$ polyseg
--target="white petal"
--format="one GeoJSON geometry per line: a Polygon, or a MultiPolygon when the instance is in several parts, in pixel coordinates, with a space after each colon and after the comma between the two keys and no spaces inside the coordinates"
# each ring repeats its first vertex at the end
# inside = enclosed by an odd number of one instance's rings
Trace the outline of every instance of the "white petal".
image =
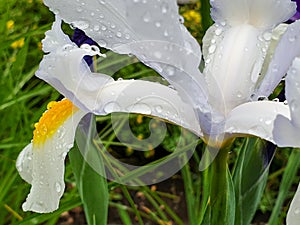
{"type": "Polygon", "coordinates": [[[17,159],[16,163],[16,167],[20,175],[26,182],[31,184],[32,182],[32,164],[33,166],[32,159],[32,143],[30,143],[22,150],[17,159]]]}
{"type": "Polygon", "coordinates": [[[248,101],[255,87],[263,63],[263,59],[266,52],[262,50],[269,44],[266,40],[259,40],[259,38],[262,34],[260,30],[252,26],[246,24],[233,27],[222,27],[218,25],[213,26],[206,35],[205,39],[205,59],[206,65],[204,71],[205,78],[208,84],[210,93],[210,102],[217,110],[225,115],[238,105],[248,101]]]}
{"type": "Polygon", "coordinates": [[[285,79],[286,85],[285,94],[290,108],[291,116],[291,121],[293,125],[299,128],[300,128],[300,58],[295,58],[295,59],[287,74],[286,81],[285,79]]]}
{"type": "Polygon", "coordinates": [[[56,15],[55,21],[52,26],[52,29],[46,32],[45,34],[46,36],[42,42],[42,48],[44,52],[49,52],[54,51],[58,48],[60,48],[63,46],[74,45],[67,35],[64,34],[61,28],[61,19],[57,16],[56,15]]]}
{"type": "Polygon", "coordinates": [[[197,116],[192,106],[182,100],[175,90],[157,83],[139,80],[121,80],[106,84],[95,99],[95,103],[92,112],[102,115],[114,112],[131,112],[155,116],[167,120],[184,127],[192,131],[199,136],[202,136],[197,116]]]}
{"type": "MultiPolygon", "coordinates": [[[[23,152],[18,159],[18,165],[26,165],[30,164],[29,168],[30,168],[32,172],[31,176],[32,180],[29,180],[21,170],[20,174],[25,180],[30,182],[32,186],[29,194],[25,202],[22,207],[24,211],[32,211],[42,213],[52,212],[58,208],[60,198],[63,194],[65,186],[64,181],[64,161],[68,152],[73,145],[75,132],[77,126],[80,120],[86,113],[82,111],[78,110],[67,118],[54,132],[51,136],[48,136],[44,143],[34,143],[30,145],[32,153],[32,158],[28,163],[29,157],[22,157],[23,152]]],[[[62,114],[56,115],[58,118],[62,114]]]]}
{"type": "Polygon", "coordinates": [[[300,128],[295,126],[291,123],[291,119],[289,117],[278,115],[274,123],[274,129],[273,133],[274,141],[278,147],[300,147],[300,138],[299,140],[300,128]]]}
{"type": "Polygon", "coordinates": [[[300,35],[300,21],[296,21],[288,27],[287,31],[283,34],[281,39],[276,47],[274,55],[271,61],[267,72],[259,88],[256,92],[256,99],[260,96],[269,96],[280,82],[282,78],[286,73],[292,62],[296,56],[299,56],[300,52],[300,41],[299,43],[300,35]]]}
{"type": "Polygon", "coordinates": [[[51,31],[46,32],[46,37],[43,43],[45,45],[45,49],[50,50],[49,54],[45,55],[40,64],[39,70],[36,72],[36,76],[47,82],[58,90],[62,94],[82,109],[88,110],[85,106],[93,103],[88,102],[82,103],[81,99],[85,96],[96,96],[100,88],[107,83],[113,81],[112,77],[102,74],[93,74],[83,58],[86,55],[95,55],[99,54],[98,49],[94,49],[90,46],[86,45],[85,48],[79,48],[74,44],[68,44],[70,40],[63,33],[60,26],[61,22],[60,20],[56,20],[51,31]]]}
{"type": "Polygon", "coordinates": [[[59,15],[67,22],[81,29],[101,46],[112,50],[119,53],[136,55],[142,62],[154,69],[164,77],[177,89],[182,88],[185,93],[180,93],[183,97],[187,98],[200,108],[207,108],[206,86],[205,82],[198,69],[201,58],[200,46],[183,25],[181,24],[176,1],[163,0],[159,1],[138,1],[126,0],[108,1],[110,0],[101,1],[91,0],[84,4],[82,2],[51,0],[46,0],[45,2],[51,10],[59,15]]]}
{"type": "Polygon", "coordinates": [[[286,89],[285,87],[286,96],[290,110],[290,118],[280,116],[276,119],[275,124],[274,134],[275,140],[278,146],[283,147],[300,147],[300,141],[299,137],[300,131],[300,58],[296,58],[288,72],[286,79],[286,89]]]}
{"type": "MultiPolygon", "coordinates": [[[[279,25],[272,31],[272,35],[269,47],[266,55],[264,61],[263,65],[258,81],[256,85],[256,90],[260,85],[266,74],[271,61],[274,54],[277,46],[282,36],[286,31],[289,25],[284,23],[279,25]]],[[[254,98],[255,100],[256,96],[252,96],[253,100],[254,98]]],[[[263,97],[263,96],[257,96],[259,97],[263,97]]]]}
{"type": "Polygon", "coordinates": [[[299,225],[300,217],[300,184],[299,182],[298,188],[290,206],[287,216],[287,225],[299,225]]]}
{"type": "Polygon", "coordinates": [[[244,1],[236,0],[211,0],[212,9],[211,14],[214,20],[218,23],[223,23],[225,22],[233,26],[247,23],[257,27],[266,29],[271,28],[275,26],[280,23],[285,21],[292,17],[296,11],[296,3],[289,0],[283,0],[279,1],[273,0],[242,0],[244,1]]]}
{"type": "MultiPolygon", "coordinates": [[[[170,41],[184,47],[183,37],[187,35],[186,30],[182,29],[182,25],[179,20],[178,7],[175,1],[163,0],[159,1],[155,1],[109,0],[100,1],[94,0],[90,0],[86,3],[84,2],[67,0],[63,1],[55,0],[46,0],[45,3],[51,10],[60,16],[68,23],[72,24],[85,32],[89,36],[99,43],[103,47],[114,49],[121,45],[136,41],[140,42],[145,41],[170,41]]],[[[123,53],[130,53],[130,49],[123,49],[119,48],[119,51],[124,51],[123,53]]]]}
{"type": "Polygon", "coordinates": [[[260,101],[256,102],[251,102],[243,104],[237,107],[230,112],[226,121],[226,125],[225,132],[230,133],[234,135],[238,134],[239,135],[253,135],[269,141],[276,144],[277,143],[274,136],[274,132],[282,132],[281,128],[276,126],[275,124],[278,116],[282,116],[288,118],[290,118],[288,106],[284,104],[279,102],[265,101],[260,101]]]}

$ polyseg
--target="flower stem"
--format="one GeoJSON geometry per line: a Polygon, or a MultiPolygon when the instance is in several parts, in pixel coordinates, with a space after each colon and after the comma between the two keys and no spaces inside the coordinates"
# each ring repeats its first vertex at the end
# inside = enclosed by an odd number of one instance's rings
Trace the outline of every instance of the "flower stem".
{"type": "Polygon", "coordinates": [[[227,146],[226,148],[221,148],[218,154],[210,167],[211,171],[211,193],[210,197],[211,207],[211,224],[214,225],[219,224],[226,225],[230,225],[234,224],[235,210],[235,197],[233,184],[230,172],[229,172],[227,164],[228,150],[227,146]]]}

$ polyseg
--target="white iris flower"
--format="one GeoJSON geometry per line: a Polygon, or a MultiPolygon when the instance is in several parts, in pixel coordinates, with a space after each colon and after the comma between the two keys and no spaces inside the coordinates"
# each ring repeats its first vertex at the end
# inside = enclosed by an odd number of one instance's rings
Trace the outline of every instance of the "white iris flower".
{"type": "MultiPolygon", "coordinates": [[[[218,148],[223,146],[234,137],[252,135],[262,138],[279,146],[300,147],[300,57],[300,22],[296,22],[288,26],[280,24],[295,14],[296,4],[289,0],[211,0],[212,14],[215,24],[208,29],[203,41],[203,56],[199,45],[184,26],[178,12],[178,7],[175,0],[80,0],[76,1],[66,0],[44,0],[45,4],[60,18],[83,31],[101,46],[118,53],[135,55],[141,62],[154,69],[166,79],[177,91],[150,82],[134,81],[114,81],[106,75],[92,73],[82,60],[82,56],[100,54],[95,47],[76,48],[61,31],[59,18],[54,25],[52,31],[48,32],[44,44],[44,51],[51,53],[43,58],[37,76],[48,82],[74,103],[79,109],[68,118],[73,121],[73,128],[68,131],[73,143],[74,131],[79,120],[85,113],[90,112],[101,115],[115,111],[135,112],[154,115],[170,121],[193,131],[212,148],[218,148]],[[272,101],[267,99],[286,74],[286,95],[287,103],[272,101]],[[182,115],[173,118],[169,108],[165,107],[155,110],[156,106],[164,104],[161,98],[171,102],[182,115]],[[134,110],[128,106],[133,105],[138,94],[145,97],[144,107],[134,110]],[[202,57],[204,58],[204,70],[200,72],[199,67],[202,57]],[[118,97],[126,92],[126,98],[112,97],[112,91],[118,97]],[[108,104],[114,104],[113,110],[105,110],[108,104]],[[150,101],[146,96],[154,96],[150,101]]],[[[48,160],[41,152],[35,153],[34,142],[21,153],[18,163],[23,169],[29,167],[32,175],[22,175],[24,179],[32,184],[31,192],[23,209],[44,212],[56,209],[61,193],[57,194],[52,208],[46,208],[44,203],[54,200],[43,197],[41,193],[49,193],[47,189],[55,190],[56,180],[59,176],[59,184],[63,187],[62,173],[50,179],[45,171],[44,175],[34,171],[39,169],[36,160],[48,160]],[[31,153],[33,164],[25,161],[31,153]]],[[[288,220],[290,225],[299,221],[299,214],[289,213],[288,220]]],[[[300,200],[294,200],[291,208],[294,212],[300,200]]],[[[47,145],[48,138],[46,138],[43,146],[52,149],[56,146],[47,145]]],[[[58,152],[52,151],[53,156],[58,157],[58,152]]]]}

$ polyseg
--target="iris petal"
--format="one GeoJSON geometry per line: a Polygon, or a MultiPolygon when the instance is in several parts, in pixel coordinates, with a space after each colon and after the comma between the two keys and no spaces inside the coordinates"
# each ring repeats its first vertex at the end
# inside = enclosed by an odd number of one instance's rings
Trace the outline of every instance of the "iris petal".
{"type": "Polygon", "coordinates": [[[17,160],[17,168],[23,179],[24,179],[32,185],[30,192],[25,202],[22,207],[24,211],[32,211],[42,213],[52,212],[58,208],[60,198],[63,194],[65,186],[64,181],[64,161],[67,154],[73,145],[76,128],[80,120],[86,113],[76,108],[72,103],[67,100],[64,100],[56,104],[55,109],[50,109],[46,111],[39,122],[41,127],[36,128],[35,132],[40,132],[39,136],[35,136],[33,142],[24,148],[17,160]],[[67,103],[71,111],[67,109],[68,115],[64,116],[61,115],[63,111],[57,110],[67,103]],[[56,119],[60,120],[64,117],[65,121],[60,121],[58,126],[52,126],[56,119]],[[28,172],[24,173],[25,168],[30,168],[28,172]],[[46,123],[51,126],[46,127],[46,123]],[[40,137],[42,136],[46,137],[45,139],[40,137]]]}
{"type": "Polygon", "coordinates": [[[162,1],[135,1],[129,0],[107,1],[100,1],[92,0],[82,6],[80,2],[69,1],[47,0],[44,3],[54,12],[61,16],[65,21],[82,30],[102,47],[110,49],[118,53],[135,55],[145,64],[153,68],[169,81],[175,88],[182,90],[178,93],[185,99],[190,101],[201,110],[210,110],[207,103],[207,91],[205,82],[198,69],[201,58],[200,46],[183,25],[181,24],[176,1],[160,0],[162,1]],[[78,18],[78,9],[80,12],[80,21],[78,18]]]}
{"type": "Polygon", "coordinates": [[[295,59],[287,74],[286,81],[286,98],[290,107],[291,117],[292,124],[297,127],[300,128],[300,116],[299,118],[300,112],[300,58],[295,58],[295,59]]]}
{"type": "Polygon", "coordinates": [[[53,26],[52,30],[48,32],[46,36],[47,43],[56,43],[57,49],[50,52],[41,62],[39,70],[36,74],[39,78],[43,79],[53,86],[76,105],[82,109],[98,115],[104,115],[116,111],[141,113],[156,116],[170,121],[191,130],[200,136],[201,134],[197,117],[193,109],[193,105],[189,105],[179,97],[178,92],[166,86],[155,83],[139,80],[140,81],[130,80],[121,80],[115,81],[110,77],[106,75],[97,73],[92,73],[83,59],[84,55],[93,53],[73,45],[65,49],[64,46],[68,41],[58,25],[61,21],[57,20],[53,26]]]}
{"type": "Polygon", "coordinates": [[[300,220],[300,183],[298,187],[298,188],[290,206],[287,216],[287,225],[298,225],[300,220]]]}
{"type": "Polygon", "coordinates": [[[234,136],[246,136],[251,135],[256,136],[269,141],[277,145],[273,132],[274,128],[276,132],[282,132],[281,128],[276,126],[274,120],[280,115],[287,118],[290,118],[289,107],[284,104],[279,102],[265,101],[259,101],[257,102],[251,102],[243,104],[237,107],[230,112],[226,121],[226,125],[225,132],[230,133],[234,136]]]}
{"type": "Polygon", "coordinates": [[[290,118],[288,117],[278,116],[275,122],[274,136],[276,141],[277,145],[281,147],[300,147],[299,132],[300,134],[300,117],[299,119],[300,111],[300,58],[296,58],[293,63],[288,72],[286,79],[286,96],[290,110],[290,118]]]}
{"type": "Polygon", "coordinates": [[[289,28],[286,31],[282,36],[275,50],[274,55],[269,65],[268,70],[257,91],[256,92],[256,100],[260,96],[269,96],[274,90],[288,70],[294,59],[296,57],[300,54],[300,46],[299,42],[300,36],[300,21],[297,21],[287,27],[289,28]]]}
{"type": "Polygon", "coordinates": [[[223,23],[224,21],[232,26],[239,25],[247,23],[257,27],[266,29],[275,27],[276,25],[289,19],[295,13],[296,9],[296,4],[288,0],[275,1],[273,0],[246,0],[242,1],[238,0],[215,0],[211,1],[212,7],[211,14],[215,22],[219,23],[223,23]]]}

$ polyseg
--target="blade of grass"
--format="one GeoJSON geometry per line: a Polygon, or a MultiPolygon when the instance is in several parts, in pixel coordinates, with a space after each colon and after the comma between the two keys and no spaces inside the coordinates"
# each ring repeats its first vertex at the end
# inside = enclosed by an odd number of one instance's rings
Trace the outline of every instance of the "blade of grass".
{"type": "Polygon", "coordinates": [[[293,149],[290,156],[289,157],[288,162],[284,171],[280,186],[279,192],[276,201],[274,208],[273,208],[271,216],[268,222],[268,224],[273,225],[277,225],[282,222],[278,219],[279,216],[282,209],[283,204],[286,199],[290,189],[293,183],[294,179],[298,172],[300,167],[300,149],[293,149]]]}

